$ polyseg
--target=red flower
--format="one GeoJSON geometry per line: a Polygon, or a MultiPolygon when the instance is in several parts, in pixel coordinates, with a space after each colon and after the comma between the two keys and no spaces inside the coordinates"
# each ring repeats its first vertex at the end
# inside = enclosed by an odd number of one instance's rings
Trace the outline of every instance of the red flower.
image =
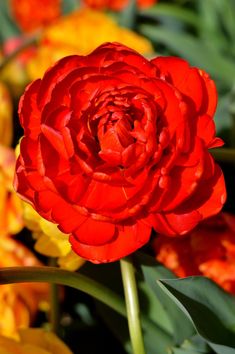
{"type": "Polygon", "coordinates": [[[205,72],[189,66],[187,62],[178,58],[162,57],[149,61],[134,51],[120,44],[107,43],[99,47],[88,56],[73,56],[65,57],[47,71],[43,78],[35,81],[28,87],[20,102],[19,109],[20,119],[25,134],[21,142],[21,150],[16,169],[15,187],[20,195],[34,206],[41,216],[59,225],[61,231],[71,234],[70,241],[74,250],[81,256],[94,262],[107,262],[116,260],[136,250],[148,242],[152,227],[157,231],[172,236],[186,233],[198,224],[201,220],[218,212],[224,203],[226,194],[223,176],[207,149],[222,145],[221,140],[214,137],[215,129],[213,118],[217,97],[214,83],[205,72]]]}
{"type": "Polygon", "coordinates": [[[198,227],[183,238],[173,239],[161,235],[156,238],[153,243],[153,248],[155,251],[156,259],[162,263],[180,277],[195,275],[203,275],[209,277],[226,290],[235,294],[235,217],[227,213],[220,213],[220,214],[202,222],[198,227]]]}
{"type": "Polygon", "coordinates": [[[18,24],[22,31],[26,32],[30,32],[36,30],[41,27],[47,25],[60,16],[61,12],[61,0],[11,0],[11,9],[13,16],[18,24]]]}
{"type": "MultiPolygon", "coordinates": [[[[86,6],[87,6],[100,10],[106,9],[110,9],[114,11],[121,11],[127,7],[128,5],[129,0],[83,0],[86,6]]],[[[159,0],[137,0],[137,6],[142,9],[147,8],[155,4],[159,0]]]]}

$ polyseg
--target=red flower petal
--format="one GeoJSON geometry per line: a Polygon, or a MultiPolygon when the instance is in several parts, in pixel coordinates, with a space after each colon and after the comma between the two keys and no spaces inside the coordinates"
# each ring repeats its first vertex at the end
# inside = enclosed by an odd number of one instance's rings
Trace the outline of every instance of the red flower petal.
{"type": "MultiPolygon", "coordinates": [[[[118,227],[118,230],[115,238],[114,238],[109,242],[103,245],[97,246],[80,243],[75,236],[71,235],[70,240],[73,250],[77,253],[82,257],[95,263],[102,263],[115,261],[133,252],[138,249],[146,243],[149,239],[151,232],[151,227],[140,221],[136,222],[138,223],[131,226],[122,226],[118,227]]],[[[95,235],[95,229],[93,229],[93,235],[95,235]]]]}
{"type": "Polygon", "coordinates": [[[209,180],[202,180],[202,182],[199,186],[200,193],[197,193],[194,200],[192,200],[192,206],[193,204],[204,218],[217,214],[221,209],[226,200],[226,190],[224,178],[223,174],[219,166],[216,163],[215,168],[215,172],[213,177],[209,180]]]}
{"type": "Polygon", "coordinates": [[[219,147],[224,145],[224,143],[221,138],[216,138],[215,135],[215,124],[212,118],[208,115],[203,115],[198,118],[197,123],[197,135],[203,139],[205,143],[208,148],[212,148],[219,147]]]}
{"type": "Polygon", "coordinates": [[[73,234],[75,236],[77,241],[87,245],[100,246],[113,241],[116,238],[117,234],[115,225],[111,223],[105,222],[99,220],[95,220],[90,217],[82,222],[73,234]]]}
{"type": "Polygon", "coordinates": [[[69,56],[62,59],[58,62],[46,72],[41,82],[40,89],[39,87],[37,101],[40,108],[43,108],[49,101],[51,97],[52,92],[55,87],[57,83],[64,79],[71,71],[79,67],[84,66],[84,61],[82,56],[75,55],[73,56],[69,56]]]}
{"type": "Polygon", "coordinates": [[[35,194],[35,203],[37,206],[37,210],[42,216],[48,220],[53,222],[59,225],[59,229],[65,233],[70,233],[74,231],[77,227],[87,219],[87,217],[82,215],[73,208],[73,206],[66,202],[57,194],[53,192],[43,190],[45,191],[40,191],[35,194]]]}
{"type": "Polygon", "coordinates": [[[105,43],[92,52],[87,58],[88,65],[106,67],[115,63],[120,62],[124,62],[129,65],[135,67],[139,70],[144,71],[142,72],[151,77],[156,77],[156,68],[145,58],[141,55],[135,51],[119,43],[105,43]]]}
{"type": "Polygon", "coordinates": [[[40,135],[40,118],[41,120],[40,112],[37,105],[37,93],[40,86],[41,80],[36,80],[27,87],[24,94],[21,98],[19,104],[19,115],[21,124],[25,130],[25,134],[29,134],[30,135],[32,139],[36,139],[38,135],[39,133],[40,135]]]}
{"type": "Polygon", "coordinates": [[[204,85],[203,105],[202,105],[201,109],[201,113],[204,114],[204,113],[213,116],[216,110],[217,103],[218,99],[218,96],[215,84],[214,82],[206,72],[201,69],[197,69],[203,81],[204,85]]]}
{"type": "Polygon", "coordinates": [[[203,96],[202,85],[202,81],[197,68],[193,68],[189,66],[188,62],[180,58],[172,57],[157,57],[151,61],[159,70],[159,77],[166,81],[170,83],[177,89],[182,93],[194,104],[196,111],[200,111],[202,104],[203,96]]]}

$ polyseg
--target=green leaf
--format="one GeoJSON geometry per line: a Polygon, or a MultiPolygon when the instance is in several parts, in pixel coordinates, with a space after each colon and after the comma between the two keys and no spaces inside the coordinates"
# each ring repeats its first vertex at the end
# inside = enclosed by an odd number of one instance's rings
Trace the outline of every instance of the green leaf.
{"type": "Polygon", "coordinates": [[[201,354],[201,352],[193,349],[185,349],[177,348],[173,348],[172,350],[172,354],[201,354]]]}
{"type": "MultiPolygon", "coordinates": [[[[144,340],[148,354],[168,354],[168,350],[173,344],[173,336],[167,329],[167,320],[163,317],[163,323],[161,323],[161,318],[158,318],[158,313],[150,315],[149,317],[150,311],[158,311],[157,305],[151,302],[151,306],[148,307],[151,301],[149,297],[148,290],[144,292],[142,284],[139,291],[141,308],[141,319],[143,328],[144,340]],[[154,321],[156,317],[158,320],[154,321]]],[[[115,262],[108,264],[100,264],[97,268],[97,265],[87,262],[80,270],[79,272],[94,279],[100,283],[112,288],[112,290],[123,296],[122,281],[120,271],[119,262],[115,262]]],[[[105,306],[99,303],[98,308],[99,313],[118,339],[122,342],[128,352],[129,344],[128,340],[129,338],[129,333],[127,329],[127,320],[105,306]]],[[[164,309],[159,314],[161,316],[163,315],[164,309]]]]}
{"type": "Polygon", "coordinates": [[[146,348],[146,352],[149,354],[168,354],[173,344],[173,340],[171,336],[167,333],[160,327],[156,324],[151,321],[151,326],[145,325],[144,328],[144,340],[146,348]]]}
{"type": "Polygon", "coordinates": [[[234,19],[235,13],[235,4],[234,0],[210,0],[213,4],[213,5],[216,9],[217,10],[219,19],[222,21],[223,26],[231,40],[231,44],[234,48],[235,34],[235,23],[234,19]]]}
{"type": "MultiPolygon", "coordinates": [[[[97,309],[100,316],[116,337],[122,344],[128,353],[132,353],[129,338],[129,333],[126,319],[116,313],[106,306],[102,304],[97,302],[97,309]]],[[[152,322],[150,326],[144,324],[144,331],[143,331],[146,350],[147,354],[168,354],[169,350],[172,345],[172,337],[170,336],[157,325],[152,322]]]]}
{"type": "Polygon", "coordinates": [[[182,308],[192,321],[200,335],[210,342],[226,346],[230,346],[235,350],[235,299],[225,292],[209,279],[202,277],[187,277],[189,278],[177,279],[173,280],[173,279],[162,280],[158,282],[162,288],[179,307],[182,308]]]}
{"type": "Polygon", "coordinates": [[[98,312],[99,316],[100,316],[107,326],[112,332],[116,338],[120,341],[127,352],[131,354],[132,350],[129,335],[128,324],[126,319],[119,315],[114,311],[113,311],[108,307],[104,305],[100,302],[96,302],[96,308],[98,312]]]}
{"type": "Polygon", "coordinates": [[[208,346],[204,339],[199,335],[197,333],[196,335],[189,339],[189,340],[187,339],[184,341],[181,347],[184,349],[196,349],[203,353],[208,351],[208,346]]]}
{"type": "Polygon", "coordinates": [[[200,16],[199,15],[200,21],[200,27],[199,25],[198,30],[200,37],[207,43],[213,43],[213,46],[218,50],[222,50],[226,48],[228,44],[227,36],[224,35],[224,32],[221,27],[220,16],[218,12],[215,4],[216,0],[198,0],[197,4],[200,16]],[[207,16],[209,12],[210,16],[207,16]]]}
{"type": "Polygon", "coordinates": [[[158,264],[154,258],[138,252],[134,254],[136,261],[140,267],[144,277],[145,281],[151,289],[163,307],[169,318],[173,329],[174,343],[177,344],[181,344],[185,338],[191,337],[195,332],[195,331],[189,319],[185,315],[168,297],[157,283],[156,280],[163,278],[174,278],[175,276],[168,270],[162,266],[158,264]]]}
{"type": "Polygon", "coordinates": [[[230,347],[225,346],[212,343],[209,343],[210,347],[218,354],[235,354],[235,349],[230,347]]]}
{"type": "Polygon", "coordinates": [[[62,11],[63,15],[65,15],[73,11],[78,8],[78,6],[80,2],[81,1],[75,0],[62,0],[62,11]]]}
{"type": "Polygon", "coordinates": [[[0,24],[1,22],[0,29],[0,44],[2,41],[2,43],[9,39],[9,38],[18,36],[20,34],[20,30],[19,29],[13,20],[9,11],[8,6],[9,5],[7,1],[0,1],[0,24]]]}
{"type": "Polygon", "coordinates": [[[211,353],[211,349],[206,341],[199,335],[196,335],[191,338],[184,341],[180,348],[172,348],[172,350],[173,354],[204,354],[211,353]]]}
{"type": "Polygon", "coordinates": [[[154,19],[157,20],[161,17],[168,17],[176,19],[186,24],[192,25],[197,28],[199,25],[200,21],[200,17],[191,10],[190,10],[186,8],[177,6],[173,4],[159,3],[158,4],[151,8],[140,11],[139,14],[147,17],[154,20],[154,19]]]}
{"type": "Polygon", "coordinates": [[[165,26],[141,25],[138,30],[144,35],[157,44],[160,43],[165,45],[172,52],[188,60],[191,64],[199,67],[205,70],[214,77],[220,80],[227,85],[231,86],[235,80],[235,66],[232,60],[230,60],[220,54],[212,45],[206,44],[204,42],[189,34],[183,33],[178,33],[165,28],[165,26]]]}
{"type": "Polygon", "coordinates": [[[231,94],[230,92],[225,95],[220,95],[218,102],[218,106],[216,112],[214,120],[215,120],[216,128],[217,132],[221,133],[220,132],[224,129],[227,129],[231,127],[232,125],[232,120],[231,113],[229,110],[231,103],[231,94]]]}
{"type": "Polygon", "coordinates": [[[128,0],[128,6],[126,6],[124,10],[120,13],[119,20],[119,22],[120,26],[121,26],[132,29],[135,27],[136,19],[136,0],[128,0]]]}
{"type": "Polygon", "coordinates": [[[154,292],[150,287],[145,281],[139,281],[138,284],[139,296],[141,309],[141,313],[144,313],[151,321],[159,326],[165,331],[173,338],[174,330],[170,319],[169,316],[163,306],[159,300],[156,296],[154,292]]]}

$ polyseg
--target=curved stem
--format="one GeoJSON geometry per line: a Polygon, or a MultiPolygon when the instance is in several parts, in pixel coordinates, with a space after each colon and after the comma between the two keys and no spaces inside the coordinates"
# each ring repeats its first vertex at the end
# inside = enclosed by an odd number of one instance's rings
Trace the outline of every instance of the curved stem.
{"type": "Polygon", "coordinates": [[[18,267],[0,268],[0,284],[18,283],[25,282],[47,282],[55,284],[59,284],[69,286],[84,292],[92,296],[110,307],[123,316],[126,316],[125,304],[119,296],[113,291],[90,278],[78,273],[68,271],[60,269],[56,267],[18,267]]]}
{"type": "Polygon", "coordinates": [[[227,148],[220,148],[216,149],[210,150],[210,152],[217,161],[226,162],[235,163],[235,149],[227,148]]]}
{"type": "Polygon", "coordinates": [[[128,321],[130,336],[132,344],[134,354],[145,354],[145,351],[143,338],[140,319],[140,312],[138,296],[137,287],[135,276],[135,272],[133,264],[130,257],[125,258],[120,260],[120,263],[123,283],[126,303],[128,321]]]}
{"type": "MultiPolygon", "coordinates": [[[[55,267],[43,266],[45,267],[16,267],[0,268],[0,285],[5,284],[29,282],[45,282],[53,284],[58,284],[71,287],[84,292],[85,293],[92,296],[114,310],[122,316],[127,317],[125,304],[122,298],[117,294],[108,288],[102,285],[90,278],[81,274],[74,272],[72,272],[55,267]]],[[[144,313],[142,319],[144,330],[153,332],[156,330],[156,326],[144,313]]],[[[144,346],[141,345],[136,353],[141,354],[146,353],[140,348],[144,346]]],[[[161,330],[163,335],[169,336],[169,334],[161,330]]],[[[127,269],[125,277],[128,273],[133,271],[127,269]]],[[[142,342],[142,333],[140,337],[140,342],[142,342]]],[[[132,282],[136,282],[134,278],[132,282]]]]}

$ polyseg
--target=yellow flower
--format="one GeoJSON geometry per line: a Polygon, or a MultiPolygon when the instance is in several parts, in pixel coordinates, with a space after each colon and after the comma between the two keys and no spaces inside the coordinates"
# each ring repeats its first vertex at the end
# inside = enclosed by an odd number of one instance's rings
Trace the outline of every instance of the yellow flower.
{"type": "Polygon", "coordinates": [[[72,354],[71,350],[52,332],[47,332],[40,328],[31,329],[33,328],[29,328],[27,329],[23,329],[19,330],[19,339],[18,341],[4,337],[5,336],[0,336],[0,354],[72,354]]]}
{"type": "MultiPolygon", "coordinates": [[[[25,284],[8,284],[0,286],[0,334],[5,336],[14,338],[18,336],[17,330],[20,328],[28,327],[33,319],[38,309],[41,302],[48,301],[48,285],[40,283],[29,283],[25,284]]],[[[19,266],[41,266],[41,264],[33,254],[24,246],[20,243],[9,237],[0,237],[0,268],[19,266]]]]}
{"type": "MultiPolygon", "coordinates": [[[[0,74],[0,78],[2,82],[3,82],[8,86],[12,94],[17,100],[23,92],[26,86],[29,82],[30,81],[26,71],[25,62],[26,61],[20,60],[22,56],[26,57],[26,54],[24,54],[26,51],[26,53],[30,51],[29,49],[26,49],[22,54],[17,56],[15,59],[10,61],[1,69],[0,74]]],[[[2,52],[0,52],[0,62],[4,60],[4,56],[2,52]]]]}
{"type": "Polygon", "coordinates": [[[13,129],[12,122],[13,108],[11,100],[10,95],[6,86],[1,82],[0,83],[0,143],[6,146],[10,146],[10,145],[12,141],[13,129]]]}
{"type": "Polygon", "coordinates": [[[118,26],[115,21],[105,14],[91,9],[84,8],[60,19],[50,26],[45,29],[40,42],[36,55],[28,63],[27,68],[30,79],[33,80],[43,75],[46,69],[56,61],[65,56],[73,54],[86,55],[104,42],[119,42],[131,47],[141,53],[147,55],[152,53],[153,49],[151,43],[145,38],[130,30],[118,26]]]}
{"type": "Polygon", "coordinates": [[[76,270],[84,264],[85,260],[80,257],[71,250],[71,246],[68,240],[69,235],[63,233],[58,229],[56,225],[44,219],[28,204],[24,202],[24,220],[26,225],[33,233],[33,235],[36,240],[35,246],[34,247],[36,251],[44,255],[52,257],[58,257],[58,265],[63,268],[72,271],[76,270]]]}
{"type": "Polygon", "coordinates": [[[19,232],[23,227],[23,214],[22,203],[20,199],[14,191],[12,186],[14,173],[15,163],[15,155],[13,150],[0,144],[0,237],[14,234],[19,232]]]}

